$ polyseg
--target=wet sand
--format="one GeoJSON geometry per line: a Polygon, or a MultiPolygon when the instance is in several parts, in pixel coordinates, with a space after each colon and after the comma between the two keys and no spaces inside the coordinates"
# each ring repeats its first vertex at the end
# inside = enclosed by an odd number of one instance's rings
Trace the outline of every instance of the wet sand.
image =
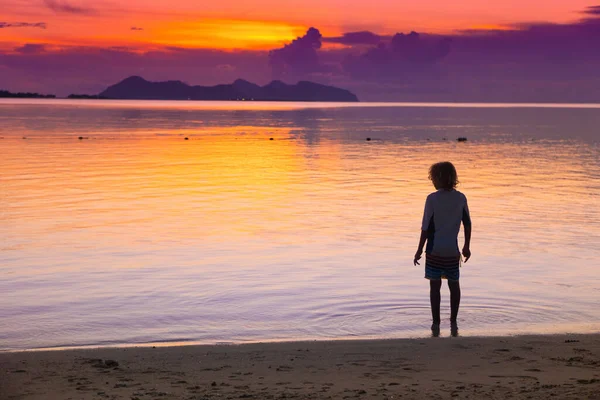
{"type": "Polygon", "coordinates": [[[471,337],[354,341],[268,343],[241,345],[107,348],[32,352],[0,353],[0,399],[198,399],[403,399],[438,398],[503,399],[507,398],[540,399],[600,399],[600,334],[588,335],[529,336],[486,338],[471,337]]]}

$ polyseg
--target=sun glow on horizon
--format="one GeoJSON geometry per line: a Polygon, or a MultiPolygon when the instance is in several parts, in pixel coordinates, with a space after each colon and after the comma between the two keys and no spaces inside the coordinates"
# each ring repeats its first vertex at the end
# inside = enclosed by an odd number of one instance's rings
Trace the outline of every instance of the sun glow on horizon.
{"type": "Polygon", "coordinates": [[[195,21],[179,21],[162,24],[148,31],[148,38],[152,43],[193,48],[210,48],[228,50],[238,49],[255,50],[265,50],[280,46],[291,41],[305,32],[307,27],[284,22],[270,21],[244,20],[210,19],[202,19],[195,21]]]}
{"type": "Polygon", "coordinates": [[[3,37],[1,42],[11,44],[14,48],[27,44],[38,44],[55,45],[52,47],[103,47],[132,46],[150,50],[159,47],[173,47],[226,50],[269,50],[289,43],[306,32],[307,26],[297,25],[274,21],[210,19],[200,19],[193,21],[162,21],[146,24],[145,28],[133,33],[130,28],[118,28],[102,32],[91,31],[76,38],[66,35],[59,34],[50,36],[40,37],[39,32],[32,30],[25,36],[12,35],[3,37]]]}
{"type": "Polygon", "coordinates": [[[469,27],[461,31],[472,32],[480,32],[478,31],[484,32],[507,31],[516,29],[515,27],[511,26],[496,24],[478,24],[470,26],[469,27]]]}

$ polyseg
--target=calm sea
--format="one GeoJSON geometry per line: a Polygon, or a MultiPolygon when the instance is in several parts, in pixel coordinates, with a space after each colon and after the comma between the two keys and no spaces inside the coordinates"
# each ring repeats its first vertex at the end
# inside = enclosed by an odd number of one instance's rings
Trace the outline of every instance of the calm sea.
{"type": "MultiPolygon", "coordinates": [[[[428,283],[423,278],[423,268],[412,266],[425,198],[433,189],[426,176],[429,164],[446,159],[458,166],[460,189],[468,196],[473,222],[472,258],[462,269],[463,304],[459,315],[461,336],[600,331],[600,106],[554,106],[382,104],[344,105],[336,104],[14,100],[0,102],[0,350],[70,346],[192,342],[201,343],[323,339],[419,337],[429,335],[428,283]],[[467,143],[457,143],[456,137],[468,137],[467,143]]],[[[447,288],[442,295],[443,318],[449,317],[447,288]]]]}

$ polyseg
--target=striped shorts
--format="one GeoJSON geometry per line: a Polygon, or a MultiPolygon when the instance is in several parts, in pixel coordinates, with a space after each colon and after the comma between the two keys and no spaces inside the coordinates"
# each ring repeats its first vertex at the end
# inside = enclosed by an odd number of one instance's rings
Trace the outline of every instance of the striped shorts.
{"type": "Polygon", "coordinates": [[[460,262],[461,260],[460,255],[449,257],[435,256],[426,254],[425,273],[425,278],[431,280],[437,280],[446,279],[450,281],[458,281],[460,277],[460,262]]]}

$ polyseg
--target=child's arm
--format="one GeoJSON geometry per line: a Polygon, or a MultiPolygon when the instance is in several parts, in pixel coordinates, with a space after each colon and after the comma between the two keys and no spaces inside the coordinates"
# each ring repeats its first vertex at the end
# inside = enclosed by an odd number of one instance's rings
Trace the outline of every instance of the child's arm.
{"type": "Polygon", "coordinates": [[[465,240],[463,248],[462,253],[465,258],[464,262],[467,262],[471,255],[470,246],[472,228],[470,224],[468,225],[464,225],[464,234],[465,240]]]}
{"type": "Polygon", "coordinates": [[[465,204],[463,210],[463,215],[462,219],[464,230],[464,244],[462,254],[465,258],[466,263],[471,256],[470,245],[472,229],[470,214],[467,202],[465,196],[465,204]]]}
{"type": "Polygon", "coordinates": [[[414,257],[414,266],[419,265],[421,264],[417,261],[421,259],[421,258],[423,251],[424,246],[428,236],[428,231],[426,230],[422,230],[421,233],[418,246],[418,249],[414,257]]]}
{"type": "Polygon", "coordinates": [[[418,261],[422,255],[424,246],[427,240],[430,226],[433,216],[433,209],[429,195],[425,203],[423,218],[421,228],[421,233],[417,252],[415,254],[414,261],[414,265],[420,265],[418,261]]]}

